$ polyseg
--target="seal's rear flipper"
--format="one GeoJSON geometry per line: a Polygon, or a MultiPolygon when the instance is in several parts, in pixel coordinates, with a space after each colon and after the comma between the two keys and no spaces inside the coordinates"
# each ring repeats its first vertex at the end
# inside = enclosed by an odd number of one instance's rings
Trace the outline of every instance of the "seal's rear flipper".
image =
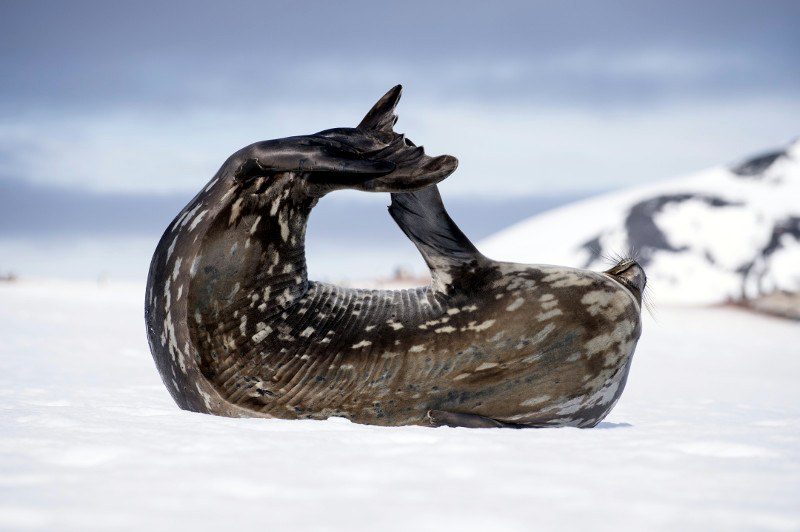
{"type": "Polygon", "coordinates": [[[358,129],[367,130],[391,132],[398,118],[395,113],[395,109],[399,101],[402,94],[402,85],[397,85],[391,89],[376,103],[362,120],[357,127],[358,129]]]}
{"type": "Polygon", "coordinates": [[[407,193],[393,193],[389,212],[398,225],[417,247],[432,271],[444,267],[465,263],[484,258],[449,216],[445,209],[437,186],[431,186],[424,189],[407,193]]]}
{"type": "MultiPolygon", "coordinates": [[[[311,174],[309,181],[318,196],[342,188],[352,188],[363,191],[399,193],[421,189],[438,183],[453,173],[458,165],[458,160],[451,155],[429,156],[422,146],[417,146],[403,135],[392,130],[398,118],[395,111],[402,92],[402,87],[397,85],[386,93],[370,110],[356,128],[335,128],[321,131],[313,135],[284,139],[292,144],[288,151],[290,156],[308,154],[308,157],[292,157],[291,161],[312,163],[312,170],[333,165],[327,173],[311,174]],[[340,167],[335,165],[338,156],[340,167]]],[[[284,159],[284,150],[279,150],[278,156],[284,159]]]]}
{"type": "Polygon", "coordinates": [[[495,419],[482,416],[475,414],[459,413],[436,410],[430,410],[427,414],[427,420],[430,425],[437,427],[444,426],[453,427],[476,428],[523,428],[519,425],[499,421],[495,419]]]}

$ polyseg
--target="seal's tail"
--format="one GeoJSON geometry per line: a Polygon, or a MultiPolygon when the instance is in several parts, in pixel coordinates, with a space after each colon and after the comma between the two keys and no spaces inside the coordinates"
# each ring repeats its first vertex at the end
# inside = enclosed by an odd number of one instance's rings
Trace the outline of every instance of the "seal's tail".
{"type": "Polygon", "coordinates": [[[445,209],[437,186],[431,186],[414,192],[391,194],[392,201],[388,209],[390,214],[402,230],[417,247],[432,270],[445,265],[468,262],[483,257],[480,253],[449,216],[445,209]]]}

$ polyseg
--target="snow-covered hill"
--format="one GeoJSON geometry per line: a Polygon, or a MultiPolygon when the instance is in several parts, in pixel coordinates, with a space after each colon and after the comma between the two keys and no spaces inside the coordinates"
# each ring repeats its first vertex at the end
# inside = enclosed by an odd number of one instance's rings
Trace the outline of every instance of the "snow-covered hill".
{"type": "Polygon", "coordinates": [[[482,241],[478,248],[494,259],[534,263],[556,263],[606,270],[610,257],[629,254],[633,249],[646,270],[657,303],[693,303],[708,304],[729,301],[753,300],[781,292],[800,293],[800,143],[799,139],[785,149],[752,158],[731,167],[717,167],[682,178],[604,195],[550,211],[514,225],[482,241]]]}

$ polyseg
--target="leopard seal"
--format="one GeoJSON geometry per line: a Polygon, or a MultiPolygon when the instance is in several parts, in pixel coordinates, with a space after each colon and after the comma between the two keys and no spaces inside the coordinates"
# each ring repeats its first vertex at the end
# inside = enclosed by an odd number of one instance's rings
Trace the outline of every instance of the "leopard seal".
{"type": "Polygon", "coordinates": [[[217,415],[296,419],[324,419],[336,415],[361,424],[490,427],[594,426],[607,415],[622,393],[641,330],[640,304],[646,276],[639,265],[627,259],[604,273],[563,267],[496,262],[482,255],[448,216],[435,185],[456,170],[457,160],[450,156],[431,157],[393,129],[401,89],[398,85],[380,99],[356,128],[337,128],[310,135],[254,143],[234,153],[167,228],[152,258],[145,298],[145,315],[150,349],[165,385],[180,408],[217,415]],[[307,279],[304,249],[305,226],[313,207],[324,194],[344,188],[393,194],[389,213],[418,248],[431,271],[431,285],[405,290],[348,289],[307,279]]]}

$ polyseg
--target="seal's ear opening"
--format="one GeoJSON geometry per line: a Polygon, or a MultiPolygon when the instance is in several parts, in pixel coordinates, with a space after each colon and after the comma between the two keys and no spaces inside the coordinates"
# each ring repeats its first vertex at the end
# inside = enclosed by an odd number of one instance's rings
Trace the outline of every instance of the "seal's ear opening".
{"type": "Polygon", "coordinates": [[[356,129],[365,130],[391,132],[398,118],[395,113],[395,109],[399,101],[402,94],[402,85],[398,84],[381,97],[378,101],[366,115],[358,125],[356,129]]]}

